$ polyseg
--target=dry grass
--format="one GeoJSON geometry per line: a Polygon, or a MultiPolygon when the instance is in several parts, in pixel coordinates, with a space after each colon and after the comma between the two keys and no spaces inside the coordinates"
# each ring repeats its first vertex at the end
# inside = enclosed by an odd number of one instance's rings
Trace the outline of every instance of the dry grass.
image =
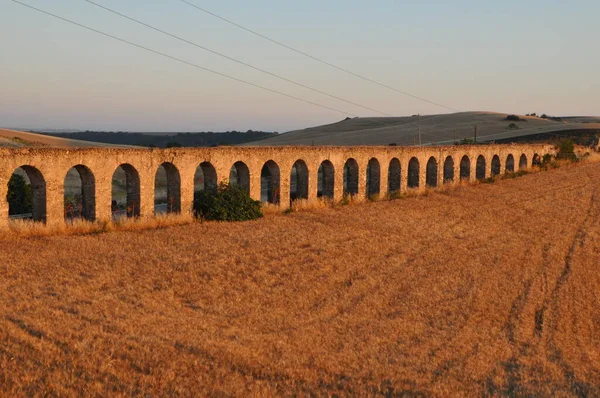
{"type": "Polygon", "coordinates": [[[137,219],[124,217],[116,221],[89,221],[82,219],[75,219],[59,225],[48,225],[30,220],[11,220],[7,231],[2,231],[2,235],[15,235],[21,237],[47,237],[57,235],[77,235],[94,234],[117,231],[138,231],[150,229],[158,229],[188,224],[194,222],[194,218],[189,214],[159,214],[149,218],[141,218],[137,219]]]}
{"type": "Polygon", "coordinates": [[[312,210],[330,208],[336,205],[334,201],[328,198],[319,198],[315,200],[298,199],[292,202],[291,208],[293,211],[312,210]]]}
{"type": "Polygon", "coordinates": [[[544,396],[600,396],[600,163],[587,163],[489,184],[469,186],[410,199],[321,208],[244,223],[199,223],[159,230],[125,231],[98,235],[41,237],[32,240],[14,236],[0,238],[0,396],[164,396],[291,395],[295,394],[471,396],[475,395],[544,396]]]}

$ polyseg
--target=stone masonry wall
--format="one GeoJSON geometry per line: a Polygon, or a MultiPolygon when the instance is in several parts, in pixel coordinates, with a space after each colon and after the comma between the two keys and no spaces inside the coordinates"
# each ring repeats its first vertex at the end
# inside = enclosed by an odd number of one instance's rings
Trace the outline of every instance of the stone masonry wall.
{"type": "Polygon", "coordinates": [[[139,175],[140,198],[139,213],[141,217],[154,216],[155,175],[160,165],[166,162],[172,164],[180,174],[180,196],[182,212],[191,212],[194,190],[194,174],[201,163],[208,162],[215,168],[218,182],[228,182],[231,166],[237,162],[243,162],[249,169],[250,195],[258,201],[261,197],[261,170],[266,161],[273,160],[280,170],[280,207],[290,206],[290,176],[293,164],[298,160],[303,160],[308,168],[308,201],[315,200],[317,196],[317,178],[319,166],[327,159],[333,164],[333,200],[340,200],[343,194],[343,172],[345,162],[352,157],[358,164],[358,195],[366,196],[367,165],[372,158],[379,162],[379,193],[384,196],[388,191],[388,171],[391,161],[395,158],[400,161],[400,192],[406,191],[409,160],[414,157],[419,161],[419,190],[426,187],[427,163],[432,156],[437,162],[437,181],[441,184],[443,180],[444,164],[449,155],[454,159],[454,184],[459,180],[461,158],[466,155],[470,162],[470,179],[474,181],[477,158],[481,155],[486,159],[486,177],[491,176],[493,155],[499,155],[501,173],[505,172],[507,157],[512,154],[515,160],[515,171],[519,169],[519,159],[524,154],[527,158],[527,167],[531,167],[534,155],[542,156],[555,151],[552,145],[531,145],[506,144],[496,145],[409,147],[230,147],[204,148],[138,149],[103,148],[68,149],[32,148],[0,148],[0,227],[6,227],[9,221],[7,197],[7,184],[14,170],[25,165],[40,172],[45,182],[45,219],[48,224],[64,223],[64,183],[67,172],[74,166],[82,165],[91,171],[94,180],[95,204],[95,220],[107,220],[111,218],[111,195],[113,174],[120,165],[127,164],[132,166],[139,175]]]}

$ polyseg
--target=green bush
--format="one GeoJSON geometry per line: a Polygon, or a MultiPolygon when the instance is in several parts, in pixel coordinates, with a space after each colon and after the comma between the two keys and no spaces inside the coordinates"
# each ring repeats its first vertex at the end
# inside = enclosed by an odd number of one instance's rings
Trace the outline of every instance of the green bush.
{"type": "Polygon", "coordinates": [[[353,197],[349,194],[344,194],[340,201],[339,200],[339,205],[343,206],[348,205],[349,205],[351,201],[351,197],[353,197]]]}
{"type": "Polygon", "coordinates": [[[194,212],[196,217],[203,218],[207,220],[226,221],[245,221],[257,219],[262,217],[261,203],[252,199],[244,189],[237,185],[232,185],[221,183],[216,190],[204,190],[196,193],[194,203],[194,212]]]}
{"type": "Polygon", "coordinates": [[[529,172],[525,170],[518,170],[520,171],[512,172],[507,172],[501,176],[501,179],[513,179],[529,174],[529,172]]]}
{"type": "Polygon", "coordinates": [[[401,199],[402,197],[402,195],[399,189],[388,193],[388,200],[392,200],[401,199]]]}
{"type": "Polygon", "coordinates": [[[574,152],[574,142],[568,139],[566,139],[558,143],[557,147],[558,151],[557,156],[557,158],[562,159],[572,160],[576,160],[576,156],[574,152]]]}

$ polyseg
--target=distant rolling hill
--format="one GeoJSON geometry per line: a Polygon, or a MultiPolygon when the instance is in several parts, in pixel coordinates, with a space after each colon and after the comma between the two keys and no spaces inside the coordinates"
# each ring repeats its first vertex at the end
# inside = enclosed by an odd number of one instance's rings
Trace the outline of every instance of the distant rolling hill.
{"type": "Polygon", "coordinates": [[[100,143],[56,137],[47,135],[21,131],[8,129],[0,129],[0,147],[55,147],[59,148],[70,147],[94,147],[119,146],[100,143]]]}
{"type": "Polygon", "coordinates": [[[233,131],[223,132],[169,133],[114,132],[96,131],[66,132],[43,132],[46,134],[57,137],[118,145],[167,148],[170,147],[208,147],[224,145],[235,145],[263,139],[270,137],[277,133],[248,130],[245,132],[233,131]]]}
{"type": "Polygon", "coordinates": [[[486,142],[537,136],[557,134],[571,131],[600,132],[600,117],[578,117],[544,118],[533,116],[519,116],[520,121],[505,120],[508,114],[489,112],[461,112],[463,113],[445,114],[424,116],[398,117],[349,118],[337,123],[293,131],[255,142],[244,144],[248,146],[313,145],[411,145],[419,143],[419,123],[421,132],[421,141],[423,145],[450,144],[463,139],[472,139],[477,128],[477,142],[486,142]]]}

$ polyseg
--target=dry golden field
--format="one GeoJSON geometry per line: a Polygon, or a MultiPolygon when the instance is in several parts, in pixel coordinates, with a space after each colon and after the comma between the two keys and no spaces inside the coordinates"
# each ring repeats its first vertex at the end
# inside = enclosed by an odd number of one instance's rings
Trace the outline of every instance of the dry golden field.
{"type": "Polygon", "coordinates": [[[160,396],[337,395],[460,396],[473,395],[600,396],[600,163],[588,163],[491,183],[399,200],[303,211],[247,223],[203,223],[158,230],[116,232],[96,235],[19,238],[15,236],[0,238],[0,396],[160,396]]]}

